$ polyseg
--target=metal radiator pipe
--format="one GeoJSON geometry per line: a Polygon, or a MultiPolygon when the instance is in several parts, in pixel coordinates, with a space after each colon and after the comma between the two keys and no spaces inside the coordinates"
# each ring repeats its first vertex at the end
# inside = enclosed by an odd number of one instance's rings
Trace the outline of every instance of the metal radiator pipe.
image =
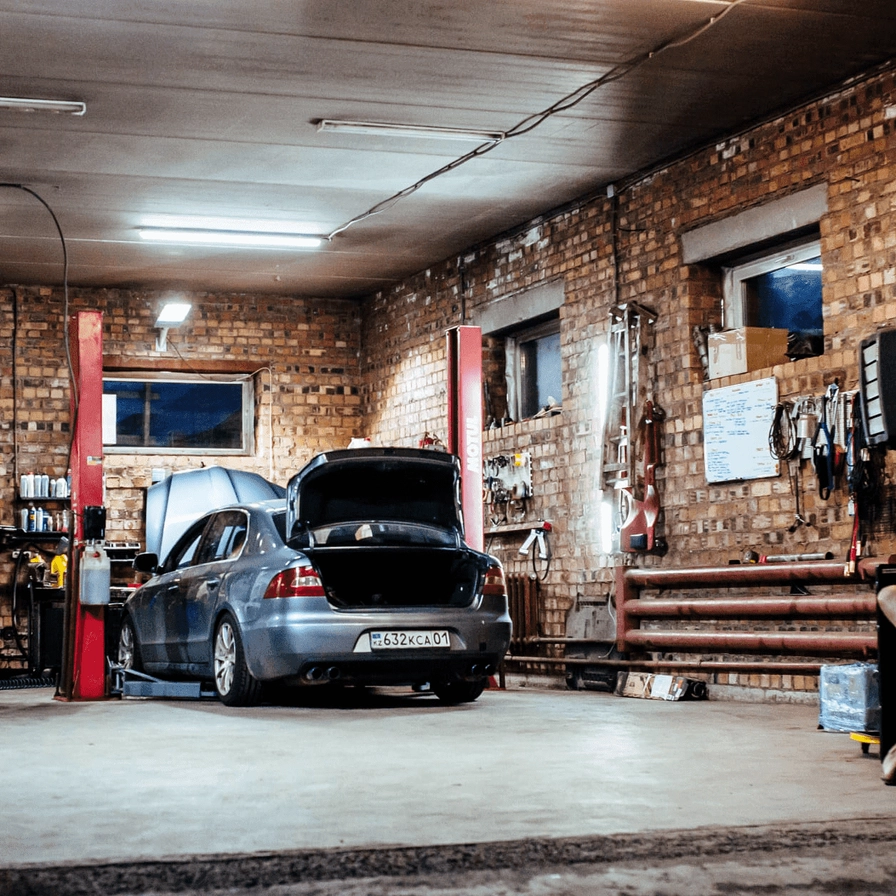
{"type": "Polygon", "coordinates": [[[654,631],[639,629],[626,632],[626,646],[649,650],[692,652],[742,652],[763,653],[771,655],[789,654],[794,655],[838,656],[843,654],[869,656],[877,651],[877,633],[741,632],[654,631]]]}
{"type": "Polygon", "coordinates": [[[743,598],[719,599],[711,598],[676,601],[663,599],[626,601],[624,609],[627,615],[639,618],[745,618],[781,617],[824,618],[838,619],[862,617],[872,618],[876,608],[876,598],[874,594],[859,597],[847,596],[770,598],[743,598]]]}
{"type": "Polygon", "coordinates": [[[505,662],[523,665],[555,665],[603,667],[625,669],[667,670],[671,669],[692,672],[716,672],[723,671],[753,673],[773,672],[783,674],[795,674],[818,675],[822,664],[779,661],[749,661],[737,660],[727,661],[721,660],[703,661],[653,660],[612,659],[606,658],[593,659],[520,656],[505,656],[505,662]]]}

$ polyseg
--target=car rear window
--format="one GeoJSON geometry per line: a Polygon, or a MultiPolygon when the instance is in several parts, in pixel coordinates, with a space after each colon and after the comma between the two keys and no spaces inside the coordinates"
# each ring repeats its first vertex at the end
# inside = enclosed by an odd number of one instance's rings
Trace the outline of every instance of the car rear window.
{"type": "Polygon", "coordinates": [[[318,475],[311,475],[301,486],[301,518],[312,528],[359,521],[389,521],[420,524],[454,530],[459,526],[456,479],[453,468],[405,464],[365,464],[336,464],[333,469],[323,467],[318,475]]]}

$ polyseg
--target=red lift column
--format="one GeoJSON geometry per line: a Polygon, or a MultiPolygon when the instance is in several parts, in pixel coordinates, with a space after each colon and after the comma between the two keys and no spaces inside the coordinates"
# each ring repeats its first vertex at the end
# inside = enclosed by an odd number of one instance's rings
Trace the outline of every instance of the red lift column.
{"type": "Polygon", "coordinates": [[[462,506],[465,524],[465,539],[468,545],[482,552],[484,548],[482,437],[483,414],[482,409],[482,337],[480,327],[461,326],[449,330],[447,334],[448,376],[448,450],[460,457],[462,469],[462,506]]]}
{"type": "Polygon", "coordinates": [[[74,700],[93,700],[106,698],[105,607],[101,605],[85,605],[80,602],[80,558],[84,535],[84,507],[103,506],[102,393],[102,316],[100,312],[89,311],[76,313],[70,320],[69,335],[73,375],[71,414],[74,427],[71,458],[71,520],[70,527],[72,567],[68,571],[70,585],[67,594],[67,610],[69,644],[63,660],[61,697],[74,700]]]}

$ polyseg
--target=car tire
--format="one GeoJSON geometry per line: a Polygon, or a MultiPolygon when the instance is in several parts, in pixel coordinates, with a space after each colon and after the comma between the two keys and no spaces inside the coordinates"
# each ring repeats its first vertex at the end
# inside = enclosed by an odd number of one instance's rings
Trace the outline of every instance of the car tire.
{"type": "Polygon", "coordinates": [[[215,689],[221,702],[228,706],[251,706],[258,702],[261,690],[261,683],[251,675],[245,660],[245,654],[240,634],[235,619],[229,614],[225,614],[216,625],[212,648],[212,657],[215,689]]]}
{"type": "Polygon", "coordinates": [[[486,684],[486,679],[478,681],[451,681],[432,684],[432,690],[441,702],[448,705],[455,705],[474,702],[484,691],[486,684]]]}
{"type": "Polygon", "coordinates": [[[126,669],[136,671],[142,671],[142,662],[134,624],[129,616],[125,616],[120,629],[117,659],[119,665],[126,669]]]}

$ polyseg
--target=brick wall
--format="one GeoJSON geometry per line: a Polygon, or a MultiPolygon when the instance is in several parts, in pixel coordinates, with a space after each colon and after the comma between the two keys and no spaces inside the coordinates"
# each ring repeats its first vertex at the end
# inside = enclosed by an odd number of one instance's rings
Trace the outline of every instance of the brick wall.
{"type": "MultiPolygon", "coordinates": [[[[360,432],[359,351],[360,313],[356,302],[271,296],[206,294],[187,295],[194,307],[184,326],[169,331],[167,352],[155,352],[155,316],[165,296],[155,292],[124,289],[70,290],[70,310],[102,310],[104,360],[151,369],[208,369],[207,365],[254,370],[257,429],[253,456],[202,456],[202,462],[256,472],[281,485],[317,452],[344,446],[360,432]]],[[[57,477],[66,474],[69,436],[69,380],[63,344],[63,295],[59,288],[0,288],[0,318],[2,373],[0,388],[2,459],[0,463],[0,525],[13,525],[17,504],[16,472],[45,471],[57,477]]],[[[197,467],[197,459],[189,456],[108,454],[104,462],[107,515],[107,541],[142,542],[144,535],[144,496],[155,467],[171,471],[197,467]]],[[[7,585],[0,592],[0,629],[10,625],[11,601],[7,585]]],[[[16,646],[8,639],[0,645],[0,665],[18,665],[16,646]]],[[[8,583],[13,570],[6,557],[1,580],[8,583]]]]}
{"type": "MultiPolygon", "coordinates": [[[[477,245],[357,304],[262,296],[194,294],[195,309],[186,327],[169,336],[181,355],[154,353],[153,315],[162,296],[137,290],[72,291],[72,306],[104,310],[106,353],[139,359],[250,362],[257,365],[259,451],[237,464],[282,482],[312,454],[364,434],[379,444],[416,445],[426,432],[445,438],[446,385],[445,331],[499,297],[558,279],[565,285],[561,314],[563,413],[490,430],[485,434],[485,454],[530,452],[535,494],[518,514],[520,522],[551,519],[553,560],[542,584],[541,630],[547,636],[561,636],[585,613],[602,631],[613,628],[607,610],[616,559],[602,552],[596,519],[600,492],[596,361],[614,303],[637,300],[658,310],[652,355],[652,392],[666,413],[659,487],[664,509],[659,529],[670,545],[667,555],[637,558],[644,565],[678,566],[728,563],[749,548],[761,553],[818,550],[844,556],[852,526],[843,489],[824,502],[817,497],[812,468],[803,466],[804,512],[814,523],[789,534],[794,505],[786,478],[708,485],[703,472],[702,397],[707,387],[691,328],[721,321],[719,272],[681,262],[682,233],[818,183],[827,185],[828,212],[820,222],[824,275],[825,354],[714,383],[712,387],[774,375],[781,399],[820,392],[836,378],[846,390],[857,385],[856,350],[859,340],[896,317],[896,153],[894,72],[891,68],[741,134],[731,136],[657,170],[617,185],[612,199],[602,194],[531,221],[493,241],[477,245]]],[[[6,448],[0,468],[0,510],[11,523],[14,506],[14,452],[21,468],[46,464],[63,474],[68,430],[68,382],[61,349],[62,298],[58,290],[0,288],[0,330],[3,334],[0,435],[6,448]],[[16,335],[15,372],[10,344],[16,335]]],[[[106,460],[110,540],[140,540],[143,491],[152,468],[193,466],[189,458],[116,456],[106,460]]],[[[881,489],[884,500],[868,549],[879,555],[894,550],[890,460],[881,489]]],[[[522,535],[493,535],[489,544],[513,573],[527,574],[532,561],[517,554],[522,535]]],[[[495,403],[502,402],[500,346],[488,341],[483,356],[495,403]]],[[[769,686],[812,687],[812,676],[771,677],[769,686]]],[[[0,625],[8,624],[9,605],[0,598],[0,625]]]]}
{"type": "MultiPolygon", "coordinates": [[[[612,590],[612,559],[601,551],[595,514],[600,490],[595,367],[597,347],[607,332],[609,308],[616,302],[638,301],[658,311],[652,360],[653,395],[666,413],[659,484],[663,508],[660,531],[670,545],[666,557],[642,556],[638,564],[674,566],[725,564],[752,548],[761,554],[827,551],[844,558],[853,532],[845,488],[820,501],[811,465],[802,465],[803,512],[814,524],[788,533],[795,512],[787,476],[707,486],[703,465],[702,396],[708,386],[692,335],[693,326],[721,322],[719,273],[706,266],[682,264],[681,233],[816,184],[826,184],[829,210],[821,221],[825,346],[823,355],[712,383],[712,387],[775,376],[781,400],[820,393],[835,379],[846,390],[856,389],[858,341],[896,317],[896,123],[896,87],[893,68],[618,187],[614,198],[598,197],[535,220],[493,242],[476,247],[366,301],[363,308],[362,396],[366,433],[381,443],[414,444],[425,429],[445,435],[445,328],[469,321],[476,308],[498,297],[561,278],[567,294],[561,313],[563,411],[559,416],[513,424],[486,432],[484,454],[531,451],[535,494],[525,511],[525,520],[552,519],[553,564],[544,584],[543,633],[562,636],[577,607],[602,607],[612,590]]],[[[882,487],[881,513],[866,550],[883,556],[896,548],[889,505],[894,495],[890,461],[882,487]]],[[[514,572],[529,569],[516,552],[521,535],[495,537],[490,546],[514,572]]],[[[502,365],[486,339],[483,369],[493,377],[502,365]]],[[[814,678],[772,676],[772,686],[803,687],[814,678]]]]}

